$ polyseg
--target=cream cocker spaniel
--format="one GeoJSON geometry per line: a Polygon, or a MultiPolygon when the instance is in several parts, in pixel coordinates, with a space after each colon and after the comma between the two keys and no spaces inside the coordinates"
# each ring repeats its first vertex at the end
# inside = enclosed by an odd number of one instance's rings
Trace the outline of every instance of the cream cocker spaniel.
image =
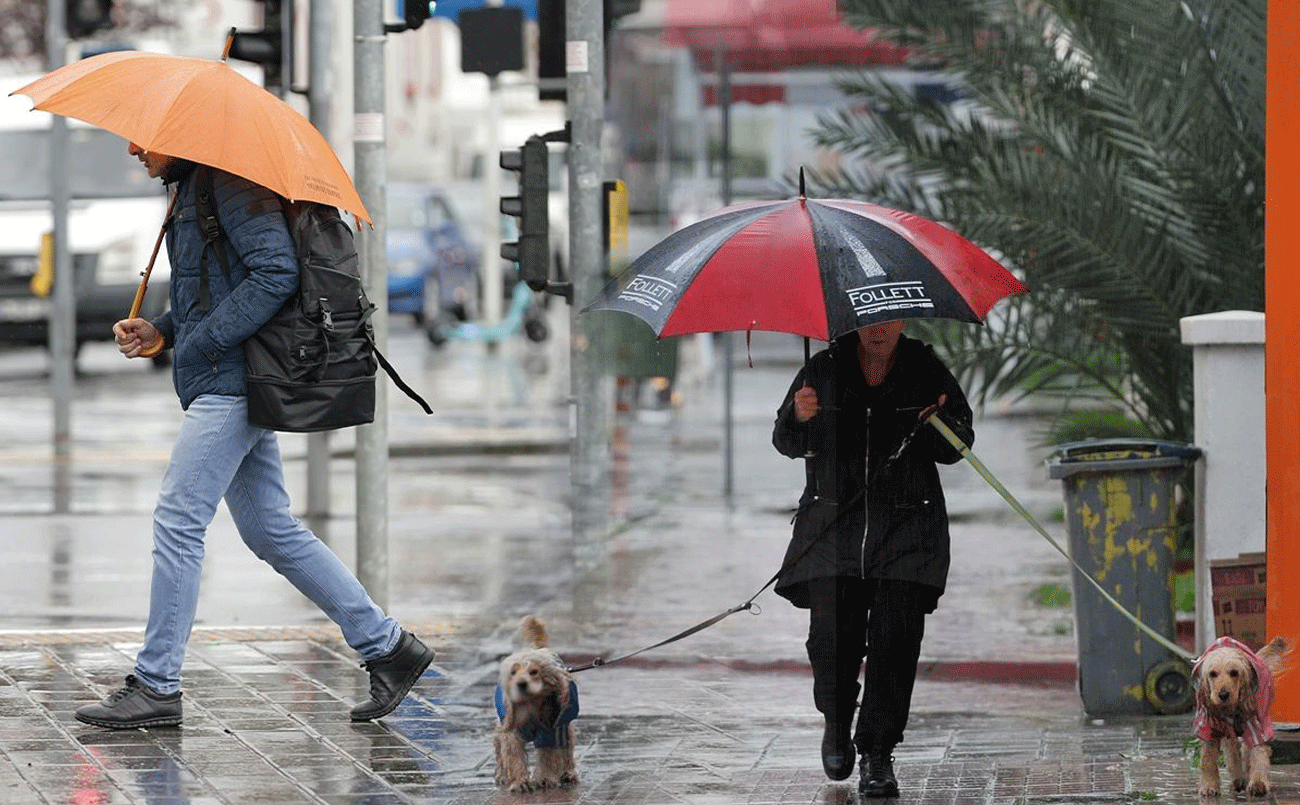
{"type": "Polygon", "coordinates": [[[1279,635],[1256,653],[1233,637],[1217,638],[1193,665],[1196,708],[1192,731],[1202,742],[1199,792],[1202,797],[1218,797],[1220,792],[1218,765],[1220,747],[1225,757],[1225,766],[1234,791],[1256,796],[1268,794],[1271,750],[1269,743],[1274,734],[1270,713],[1274,678],[1284,671],[1284,662],[1293,646],[1279,635]]]}
{"type": "Polygon", "coordinates": [[[529,614],[522,621],[518,630],[525,648],[504,658],[500,663],[499,684],[494,695],[499,722],[494,733],[496,784],[516,792],[570,786],[578,782],[574,754],[574,734],[572,724],[579,711],[577,688],[559,655],[549,648],[549,633],[543,621],[529,614]],[[537,751],[536,768],[529,774],[527,745],[531,743],[537,751]]]}

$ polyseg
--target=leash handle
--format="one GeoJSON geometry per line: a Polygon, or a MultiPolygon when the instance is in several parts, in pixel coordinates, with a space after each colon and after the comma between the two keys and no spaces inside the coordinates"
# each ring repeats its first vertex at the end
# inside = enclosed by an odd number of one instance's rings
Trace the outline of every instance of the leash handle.
{"type": "Polygon", "coordinates": [[[1189,661],[1194,660],[1195,656],[1146,625],[1103,588],[1101,584],[1074,559],[1012,494],[936,414],[931,414],[926,420],[948,440],[990,485],[1054,548],[1071,563],[1074,568],[1091,583],[1101,596],[1144,633],[1173,654],[1189,661]]]}

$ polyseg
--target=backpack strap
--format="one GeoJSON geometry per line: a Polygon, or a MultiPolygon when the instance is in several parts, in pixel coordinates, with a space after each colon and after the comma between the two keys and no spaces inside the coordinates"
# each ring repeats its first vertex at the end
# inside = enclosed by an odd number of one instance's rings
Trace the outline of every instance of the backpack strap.
{"type": "Polygon", "coordinates": [[[433,411],[427,402],[404,381],[381,352],[371,338],[371,344],[374,354],[380,365],[398,387],[403,392],[422,407],[426,414],[432,415],[433,411]]]}
{"type": "Polygon", "coordinates": [[[212,170],[209,166],[200,164],[196,167],[194,180],[195,190],[196,220],[205,242],[200,261],[200,309],[206,313],[210,307],[209,277],[207,267],[207,252],[210,245],[216,251],[223,274],[228,284],[231,278],[230,268],[225,249],[225,238],[220,224],[214,192],[212,170]]]}

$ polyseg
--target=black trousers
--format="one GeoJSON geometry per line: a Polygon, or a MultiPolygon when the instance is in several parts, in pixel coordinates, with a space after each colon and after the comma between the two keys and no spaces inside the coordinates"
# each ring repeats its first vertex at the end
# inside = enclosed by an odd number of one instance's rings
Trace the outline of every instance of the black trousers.
{"type": "Polygon", "coordinates": [[[810,625],[806,646],[814,677],[813,695],[816,708],[828,718],[843,721],[851,720],[860,690],[862,694],[854,740],[859,753],[890,752],[901,740],[907,723],[924,630],[925,616],[936,608],[939,590],[922,584],[892,580],[867,580],[851,578],[828,578],[809,581],[810,625]],[[858,684],[865,658],[863,685],[858,684]]]}

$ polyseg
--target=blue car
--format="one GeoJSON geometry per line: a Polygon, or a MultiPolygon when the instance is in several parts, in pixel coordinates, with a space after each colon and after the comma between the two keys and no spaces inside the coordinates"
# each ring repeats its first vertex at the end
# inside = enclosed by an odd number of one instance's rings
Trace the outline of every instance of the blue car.
{"type": "Polygon", "coordinates": [[[447,318],[467,322],[476,317],[479,294],[478,268],[480,260],[477,248],[469,240],[443,189],[426,184],[393,182],[388,184],[387,209],[388,310],[390,314],[411,314],[419,325],[447,318]]]}

